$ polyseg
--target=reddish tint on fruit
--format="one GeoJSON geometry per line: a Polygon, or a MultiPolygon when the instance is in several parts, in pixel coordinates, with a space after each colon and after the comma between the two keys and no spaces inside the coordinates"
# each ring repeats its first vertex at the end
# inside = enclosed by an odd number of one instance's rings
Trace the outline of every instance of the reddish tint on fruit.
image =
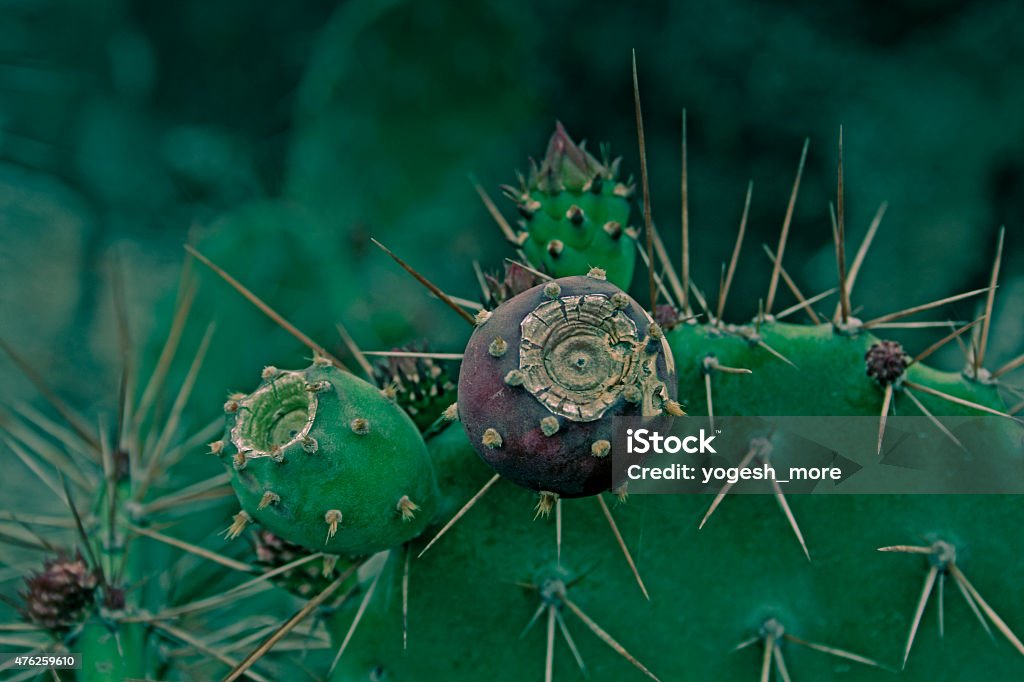
{"type": "Polygon", "coordinates": [[[650,428],[663,428],[672,414],[679,414],[673,360],[660,329],[643,308],[625,293],[597,276],[561,278],[529,289],[500,305],[477,327],[466,348],[460,374],[458,397],[459,416],[469,437],[480,456],[503,477],[530,489],[571,497],[593,495],[612,488],[611,440],[613,416],[650,417],[650,428]]]}

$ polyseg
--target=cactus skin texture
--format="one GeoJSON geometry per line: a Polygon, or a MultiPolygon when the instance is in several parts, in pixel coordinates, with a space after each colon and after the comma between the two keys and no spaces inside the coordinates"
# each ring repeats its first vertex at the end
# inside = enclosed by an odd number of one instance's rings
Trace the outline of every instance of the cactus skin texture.
{"type": "Polygon", "coordinates": [[[435,512],[439,495],[433,469],[417,427],[405,413],[373,386],[319,359],[303,371],[284,371],[268,366],[262,384],[249,396],[232,396],[225,405],[227,419],[226,435],[218,454],[233,472],[232,484],[243,507],[228,535],[237,535],[249,521],[256,521],[282,539],[315,551],[354,556],[371,554],[403,543],[420,534],[435,512]]]}
{"type": "MultiPolygon", "coordinates": [[[[751,369],[751,375],[732,375],[711,371],[714,413],[724,415],[851,416],[880,414],[882,402],[882,386],[869,374],[865,356],[880,340],[868,331],[840,335],[828,324],[814,326],[770,321],[760,325],[715,327],[707,325],[683,324],[665,333],[679,365],[679,389],[684,408],[692,415],[707,415],[704,386],[705,358],[713,356],[721,365],[751,369]],[[762,341],[795,364],[791,367],[757,344],[762,341]]],[[[1000,397],[998,386],[970,380],[961,373],[936,370],[922,362],[906,370],[906,378],[963,399],[1001,410],[1007,409],[1000,397]]],[[[922,394],[919,399],[933,414],[947,416],[980,414],[977,410],[922,394]]],[[[922,414],[897,391],[896,398],[897,414],[916,415],[922,414]]],[[[898,369],[887,364],[886,370],[898,369]]]]}
{"type": "Polygon", "coordinates": [[[631,182],[621,182],[618,178],[619,161],[601,162],[570,138],[562,124],[558,123],[540,167],[534,166],[519,188],[505,187],[506,195],[516,202],[521,217],[520,226],[526,231],[520,234],[521,245],[530,262],[557,277],[580,275],[595,266],[606,271],[608,280],[622,288],[628,288],[632,279],[636,260],[635,231],[629,225],[631,198],[636,190],[631,182]]]}
{"type": "Polygon", "coordinates": [[[499,305],[476,329],[465,350],[458,391],[460,420],[481,458],[506,479],[530,489],[569,498],[593,495],[612,488],[610,449],[613,416],[641,416],[651,418],[651,428],[667,426],[667,404],[675,405],[675,379],[672,355],[662,332],[640,305],[597,273],[593,276],[561,278],[532,288],[499,305]]]}

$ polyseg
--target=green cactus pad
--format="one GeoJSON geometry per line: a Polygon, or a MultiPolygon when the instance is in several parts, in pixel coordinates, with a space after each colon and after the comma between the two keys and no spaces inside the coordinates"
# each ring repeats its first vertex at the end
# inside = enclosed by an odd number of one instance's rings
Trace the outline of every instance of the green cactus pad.
{"type": "Polygon", "coordinates": [[[547,153],[540,167],[534,167],[519,189],[506,188],[506,194],[516,202],[522,219],[522,247],[531,263],[558,277],[585,275],[593,266],[605,270],[609,281],[627,290],[632,280],[636,258],[634,232],[628,224],[634,186],[618,180],[618,161],[602,163],[571,139],[559,122],[549,142],[547,153]]]}
{"type": "Polygon", "coordinates": [[[285,371],[270,367],[263,371],[264,382],[250,395],[232,396],[225,405],[227,424],[225,439],[215,450],[233,472],[232,484],[243,508],[227,534],[236,535],[250,522],[257,522],[284,540],[328,554],[365,555],[396,546],[418,535],[434,515],[439,495],[432,465],[418,430],[409,417],[375,387],[320,360],[305,370],[285,371]]]}
{"type": "MultiPolygon", "coordinates": [[[[400,600],[378,601],[370,608],[333,677],[334,682],[369,679],[371,672],[402,680],[472,680],[484,669],[492,680],[543,679],[546,654],[544,614],[521,635],[544,603],[554,603],[588,670],[582,673],[558,625],[554,647],[554,680],[650,680],[598,636],[562,600],[547,601],[544,587],[561,580],[567,598],[661,680],[755,680],[762,666],[762,645],[729,653],[774,617],[793,635],[898,667],[929,560],[888,555],[877,548],[906,540],[923,544],[943,538],[955,543],[964,569],[1005,621],[1018,632],[1023,617],[1021,587],[1011,568],[1019,564],[1017,547],[992,529],[1012,525],[1019,503],[1014,496],[868,495],[791,496],[788,502],[810,545],[813,561],[808,563],[776,501],[769,496],[730,495],[703,531],[698,525],[713,499],[709,496],[633,495],[624,506],[605,498],[651,596],[645,601],[595,500],[565,500],[560,550],[554,524],[531,521],[526,491],[500,481],[426,554],[412,565],[408,650],[397,635],[405,618],[400,600]],[[470,638],[473,648],[450,647],[451,638],[470,638]],[[495,577],[486,584],[471,578],[482,573],[495,577]]],[[[705,358],[715,356],[722,365],[754,369],[750,376],[712,372],[715,412],[720,415],[874,415],[881,409],[883,388],[868,372],[864,354],[879,341],[871,333],[839,334],[831,327],[768,323],[759,327],[683,325],[665,333],[678,361],[679,395],[693,415],[705,414],[705,358]],[[799,365],[793,367],[756,342],[760,340],[799,365]]],[[[933,594],[906,670],[899,675],[786,643],[784,651],[794,679],[869,681],[877,680],[1018,679],[1024,663],[1005,641],[991,640],[947,577],[944,639],[936,630],[936,598],[933,594]]],[[[993,409],[1005,409],[996,387],[972,381],[959,374],[916,364],[905,371],[905,379],[993,409]]],[[[474,464],[476,443],[454,427],[428,443],[435,457],[453,471],[460,460],[463,500],[481,488],[491,472],[474,464]]],[[[977,414],[976,410],[924,394],[919,399],[937,415],[977,414]]],[[[357,604],[343,608],[328,629],[343,637],[357,604]]],[[[913,403],[897,390],[898,414],[915,414],[913,403]]],[[[385,579],[396,592],[402,577],[397,560],[385,579]]]]}

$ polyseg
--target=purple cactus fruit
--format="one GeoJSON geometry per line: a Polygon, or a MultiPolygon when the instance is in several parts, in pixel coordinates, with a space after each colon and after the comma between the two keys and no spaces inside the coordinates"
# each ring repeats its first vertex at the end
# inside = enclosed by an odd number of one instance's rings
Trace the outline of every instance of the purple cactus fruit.
{"type": "Polygon", "coordinates": [[[506,301],[488,315],[482,315],[465,351],[458,389],[458,414],[479,455],[500,475],[520,485],[550,495],[577,497],[594,495],[613,487],[610,453],[613,416],[634,416],[650,418],[649,428],[664,428],[671,416],[683,414],[676,400],[675,364],[660,328],[640,305],[614,285],[604,280],[599,270],[588,276],[567,277],[538,285],[506,301]]]}

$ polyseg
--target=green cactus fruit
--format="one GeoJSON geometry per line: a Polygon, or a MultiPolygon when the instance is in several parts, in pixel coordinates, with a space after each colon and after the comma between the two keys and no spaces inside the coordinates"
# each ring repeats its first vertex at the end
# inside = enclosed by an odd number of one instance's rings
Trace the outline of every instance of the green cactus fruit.
{"type": "Polygon", "coordinates": [[[533,164],[528,178],[522,180],[519,188],[504,187],[506,195],[515,202],[522,217],[520,224],[525,231],[520,236],[522,249],[531,263],[557,277],[583,275],[594,266],[605,270],[609,281],[626,290],[632,281],[636,258],[635,230],[629,227],[631,199],[636,189],[632,183],[619,181],[619,160],[601,162],[571,139],[561,123],[557,123],[555,132],[550,139],[546,155],[539,167],[533,164]]]}
{"type": "MultiPolygon", "coordinates": [[[[426,431],[437,421],[445,409],[455,401],[456,385],[447,363],[427,357],[405,356],[389,356],[378,361],[373,368],[376,382],[392,395],[397,404],[410,416],[421,431],[426,431]]],[[[393,350],[420,353],[428,351],[428,345],[412,343],[393,350]]]]}
{"type": "Polygon", "coordinates": [[[262,385],[249,395],[232,395],[225,405],[227,420],[225,439],[213,444],[213,450],[232,468],[232,484],[242,506],[227,534],[234,538],[251,522],[257,522],[281,538],[314,551],[351,556],[371,554],[401,544],[420,534],[435,513],[439,494],[434,472],[423,440],[412,420],[377,388],[319,358],[308,369],[295,371],[264,368],[262,385]]]}
{"type": "Polygon", "coordinates": [[[464,353],[458,392],[458,415],[477,452],[498,473],[523,487],[563,497],[591,496],[613,486],[610,452],[613,416],[644,416],[656,423],[681,413],[675,400],[676,384],[672,355],[661,329],[639,304],[596,271],[589,276],[562,278],[531,288],[481,316],[464,353]]]}

